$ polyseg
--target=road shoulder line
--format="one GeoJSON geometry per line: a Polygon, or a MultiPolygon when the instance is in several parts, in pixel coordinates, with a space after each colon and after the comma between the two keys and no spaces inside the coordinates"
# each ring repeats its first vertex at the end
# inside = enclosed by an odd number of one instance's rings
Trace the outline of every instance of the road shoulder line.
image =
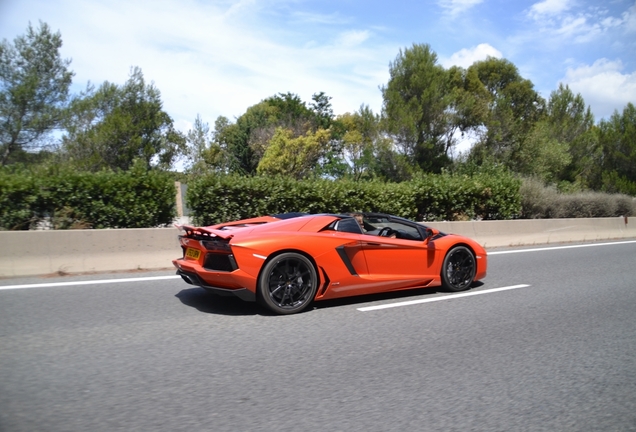
{"type": "Polygon", "coordinates": [[[391,308],[408,306],[413,305],[454,299],[458,298],[492,293],[509,290],[530,287],[530,285],[522,284],[504,287],[470,292],[469,292],[424,299],[385,304],[381,305],[358,308],[357,311],[365,312],[378,310],[391,308]]]}

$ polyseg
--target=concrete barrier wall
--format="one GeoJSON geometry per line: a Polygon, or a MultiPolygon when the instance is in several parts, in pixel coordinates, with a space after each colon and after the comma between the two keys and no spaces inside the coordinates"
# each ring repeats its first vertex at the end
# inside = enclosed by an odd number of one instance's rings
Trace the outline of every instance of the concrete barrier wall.
{"type": "MultiPolygon", "coordinates": [[[[0,277],[11,277],[35,275],[133,270],[142,269],[163,269],[172,267],[171,260],[179,256],[181,252],[177,238],[178,232],[176,228],[148,229],[76,230],[54,231],[0,231],[0,277]]],[[[434,222],[425,224],[442,231],[471,237],[487,248],[585,241],[636,238],[636,218],[624,218],[526,220],[502,221],[434,222]]]]}
{"type": "Polygon", "coordinates": [[[605,240],[612,239],[636,238],[636,218],[613,217],[615,218],[573,219],[541,219],[494,221],[444,222],[427,222],[426,225],[444,232],[458,234],[473,238],[486,248],[514,246],[548,244],[552,243],[605,240]]]}
{"type": "Polygon", "coordinates": [[[178,239],[178,230],[174,228],[140,229],[71,230],[21,231],[0,231],[0,277],[8,277],[62,273],[74,273],[168,268],[172,266],[170,261],[181,254],[178,239]]]}

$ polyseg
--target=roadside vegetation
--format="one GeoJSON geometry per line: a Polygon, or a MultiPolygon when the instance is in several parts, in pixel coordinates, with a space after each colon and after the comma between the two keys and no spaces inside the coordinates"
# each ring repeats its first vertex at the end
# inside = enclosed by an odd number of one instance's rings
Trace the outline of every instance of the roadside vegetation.
{"type": "Polygon", "coordinates": [[[171,224],[176,214],[175,207],[175,188],[173,175],[159,170],[148,170],[141,164],[137,164],[129,170],[117,172],[109,170],[94,172],[78,171],[63,167],[34,167],[16,170],[10,169],[0,170],[0,227],[11,230],[25,230],[40,227],[55,229],[124,228],[136,228],[153,227],[171,224]]]}
{"type": "Polygon", "coordinates": [[[546,186],[541,181],[534,178],[524,178],[520,191],[522,210],[518,217],[527,219],[550,218],[590,218],[624,216],[631,216],[636,214],[636,199],[632,196],[625,194],[611,194],[593,191],[580,191],[565,193],[560,191],[554,186],[546,186]]]}
{"type": "Polygon", "coordinates": [[[242,115],[232,120],[220,115],[211,127],[199,114],[188,132],[176,131],[173,120],[164,109],[159,89],[145,79],[140,68],[132,66],[126,83],[89,84],[80,94],[70,94],[73,75],[70,60],[61,58],[62,37],[45,23],[28,27],[25,34],[0,44],[0,228],[5,229],[30,229],[45,222],[57,229],[155,226],[169,223],[174,215],[174,179],[190,184],[187,199],[199,224],[285,211],[383,211],[421,220],[448,220],[626,216],[636,214],[636,109],[631,102],[608,118],[596,121],[581,96],[562,84],[545,100],[509,60],[492,58],[476,62],[466,69],[459,67],[443,68],[429,44],[415,44],[400,51],[389,65],[389,81],[381,87],[384,107],[376,114],[365,103],[355,112],[334,115],[329,95],[317,91],[308,102],[291,92],[282,92],[249,106],[242,115]],[[473,143],[469,151],[459,155],[458,144],[467,139],[473,143]],[[177,164],[185,169],[176,173],[177,164]]]}

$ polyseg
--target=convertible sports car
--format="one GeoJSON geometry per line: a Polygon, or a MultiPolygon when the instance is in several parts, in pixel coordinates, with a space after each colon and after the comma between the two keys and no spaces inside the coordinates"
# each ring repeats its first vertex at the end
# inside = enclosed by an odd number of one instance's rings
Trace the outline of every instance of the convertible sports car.
{"type": "Polygon", "coordinates": [[[469,288],[473,281],[485,278],[487,268],[487,253],[477,242],[465,237],[445,233],[418,223],[395,216],[374,213],[318,214],[287,213],[218,224],[207,227],[179,226],[186,233],[179,236],[184,256],[173,261],[178,273],[186,282],[220,295],[234,295],[246,301],[257,301],[277,314],[289,314],[302,311],[313,301],[358,295],[425,287],[442,286],[449,291],[461,291],[469,288]]]}

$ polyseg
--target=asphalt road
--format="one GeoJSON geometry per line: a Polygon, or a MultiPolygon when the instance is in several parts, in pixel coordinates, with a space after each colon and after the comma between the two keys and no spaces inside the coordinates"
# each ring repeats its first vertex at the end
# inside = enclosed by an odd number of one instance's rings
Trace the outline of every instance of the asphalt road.
{"type": "Polygon", "coordinates": [[[461,297],[429,290],[318,303],[313,310],[295,316],[275,316],[234,298],[215,298],[172,277],[172,272],[115,274],[77,277],[0,280],[0,431],[524,431],[636,431],[636,242],[516,253],[505,249],[489,253],[489,275],[483,282],[461,297]],[[383,309],[366,309],[378,305],[396,306],[383,309]],[[143,278],[115,283],[113,279],[143,278]],[[60,284],[38,288],[31,284],[60,284]],[[88,284],[72,285],[86,279],[88,284]]]}

